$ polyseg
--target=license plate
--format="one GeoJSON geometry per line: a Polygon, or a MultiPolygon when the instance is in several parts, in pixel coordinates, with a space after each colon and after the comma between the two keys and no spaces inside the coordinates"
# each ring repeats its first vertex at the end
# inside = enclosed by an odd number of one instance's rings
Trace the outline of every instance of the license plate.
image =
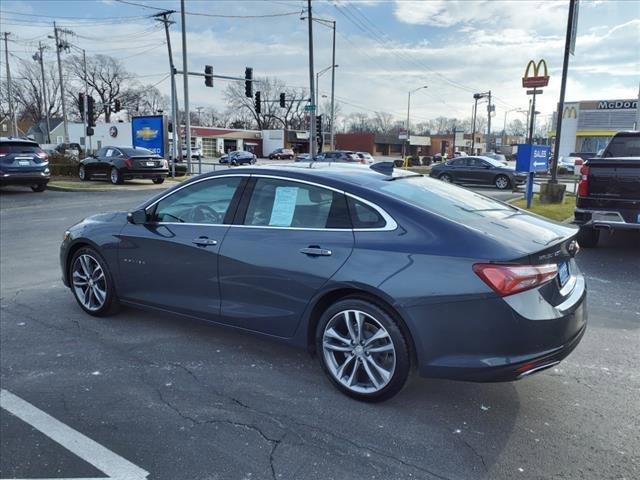
{"type": "Polygon", "coordinates": [[[146,162],[146,166],[150,166],[151,167],[155,166],[155,162],[149,161],[150,162],[146,162]]]}
{"type": "Polygon", "coordinates": [[[558,269],[558,276],[560,284],[561,287],[565,285],[569,278],[570,278],[569,267],[567,262],[563,262],[559,264],[558,269]]]}
{"type": "Polygon", "coordinates": [[[18,163],[21,166],[26,166],[30,165],[30,161],[28,160],[19,160],[18,163]]]}

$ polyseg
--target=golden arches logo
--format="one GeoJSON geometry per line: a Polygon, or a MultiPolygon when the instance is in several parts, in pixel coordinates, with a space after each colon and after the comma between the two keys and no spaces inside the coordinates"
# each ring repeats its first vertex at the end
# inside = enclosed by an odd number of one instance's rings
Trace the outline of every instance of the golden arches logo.
{"type": "Polygon", "coordinates": [[[522,84],[524,88],[530,88],[543,87],[548,85],[549,79],[547,63],[544,59],[540,59],[537,63],[533,60],[530,60],[527,65],[522,80],[522,84]],[[530,70],[532,70],[533,75],[530,76],[530,70]]]}
{"type": "Polygon", "coordinates": [[[564,109],[563,114],[563,118],[577,118],[577,110],[575,106],[566,106],[564,109]]]}

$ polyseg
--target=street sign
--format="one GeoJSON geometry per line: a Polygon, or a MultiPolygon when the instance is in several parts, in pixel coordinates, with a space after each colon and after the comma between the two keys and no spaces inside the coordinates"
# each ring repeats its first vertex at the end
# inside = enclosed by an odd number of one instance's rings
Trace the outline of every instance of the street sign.
{"type": "Polygon", "coordinates": [[[306,104],[304,108],[305,111],[315,111],[316,107],[316,105],[312,104],[306,104]]]}
{"type": "Polygon", "coordinates": [[[135,147],[143,147],[163,157],[167,151],[168,137],[166,130],[165,119],[164,115],[155,115],[151,116],[141,116],[132,118],[132,145],[135,147]]]}
{"type": "Polygon", "coordinates": [[[527,90],[526,93],[528,95],[539,95],[543,94],[543,91],[538,89],[535,89],[535,88],[531,90],[527,90]]]}
{"type": "Polygon", "coordinates": [[[404,130],[401,130],[398,136],[399,140],[407,140],[408,138],[408,131],[404,130]]]}
{"type": "Polygon", "coordinates": [[[575,49],[577,33],[578,26],[579,8],[579,0],[576,0],[575,3],[573,15],[571,28],[570,51],[571,55],[575,55],[575,49]]]}
{"type": "Polygon", "coordinates": [[[545,59],[540,59],[537,64],[532,60],[530,60],[526,67],[524,76],[522,78],[522,84],[523,88],[529,88],[544,87],[548,85],[549,79],[547,65],[545,59]],[[529,75],[531,67],[533,69],[532,76],[529,75]],[[541,67],[544,70],[541,72],[541,67]]]}
{"type": "Polygon", "coordinates": [[[550,147],[546,145],[519,144],[518,146],[516,166],[516,171],[523,172],[545,172],[548,170],[550,151],[550,147]]]}

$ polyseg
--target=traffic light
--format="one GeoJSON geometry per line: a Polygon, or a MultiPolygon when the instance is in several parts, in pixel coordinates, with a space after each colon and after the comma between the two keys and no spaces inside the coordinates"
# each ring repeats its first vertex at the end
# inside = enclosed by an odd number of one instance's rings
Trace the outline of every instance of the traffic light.
{"type": "Polygon", "coordinates": [[[286,105],[285,100],[285,93],[280,93],[279,102],[280,107],[285,108],[286,105]]]}
{"type": "Polygon", "coordinates": [[[114,102],[114,112],[119,112],[121,109],[121,104],[120,100],[116,99],[114,102]]]}
{"type": "Polygon", "coordinates": [[[86,136],[92,136],[94,135],[94,131],[93,127],[89,126],[87,126],[86,131],[86,136]]]}
{"type": "Polygon", "coordinates": [[[255,94],[255,112],[259,114],[261,113],[261,93],[260,91],[256,91],[255,94]]]}
{"type": "Polygon", "coordinates": [[[205,85],[208,87],[213,87],[213,67],[210,65],[205,65],[205,71],[204,69],[205,77],[205,85]]]}
{"type": "Polygon", "coordinates": [[[84,119],[84,103],[85,99],[83,91],[78,94],[78,102],[80,115],[81,119],[85,120],[84,119]]]}
{"type": "Polygon", "coordinates": [[[93,127],[95,126],[95,120],[94,122],[95,112],[95,102],[92,96],[88,96],[87,99],[87,122],[88,126],[93,127]]]}
{"type": "Polygon", "coordinates": [[[245,96],[249,98],[253,97],[253,81],[252,83],[253,75],[253,69],[250,67],[246,67],[245,70],[245,96]]]}

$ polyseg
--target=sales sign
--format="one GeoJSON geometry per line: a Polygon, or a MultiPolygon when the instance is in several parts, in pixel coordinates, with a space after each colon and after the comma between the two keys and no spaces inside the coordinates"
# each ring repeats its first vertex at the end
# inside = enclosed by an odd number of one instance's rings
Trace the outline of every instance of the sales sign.
{"type": "Polygon", "coordinates": [[[516,171],[523,172],[544,172],[548,171],[549,167],[550,147],[545,145],[540,145],[522,144],[518,146],[516,166],[516,171]]]}
{"type": "Polygon", "coordinates": [[[167,151],[168,136],[166,131],[165,118],[163,115],[154,115],[152,116],[141,116],[132,118],[132,143],[134,147],[140,147],[145,148],[163,157],[167,151]]]}

